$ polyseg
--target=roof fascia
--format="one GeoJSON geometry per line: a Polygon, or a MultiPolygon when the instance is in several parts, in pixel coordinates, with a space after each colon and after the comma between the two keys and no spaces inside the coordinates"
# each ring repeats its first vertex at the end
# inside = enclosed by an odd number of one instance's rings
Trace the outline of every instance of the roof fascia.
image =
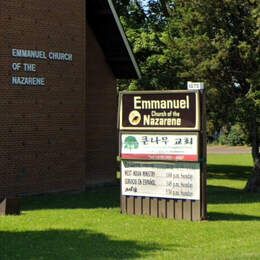
{"type": "Polygon", "coordinates": [[[113,3],[112,0],[108,0],[108,5],[109,3],[110,8],[115,20],[125,45],[131,60],[134,67],[137,75],[140,80],[141,77],[141,73],[136,61],[133,53],[128,40],[125,33],[118,16],[113,3]]]}

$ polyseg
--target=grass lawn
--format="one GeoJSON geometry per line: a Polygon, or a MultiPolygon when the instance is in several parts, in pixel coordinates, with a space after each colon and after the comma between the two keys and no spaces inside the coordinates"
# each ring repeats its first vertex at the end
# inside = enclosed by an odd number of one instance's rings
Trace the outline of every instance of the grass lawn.
{"type": "Polygon", "coordinates": [[[210,155],[208,159],[209,168],[208,189],[208,211],[209,221],[201,222],[191,222],[123,215],[119,214],[119,187],[107,188],[75,195],[55,195],[27,198],[23,199],[23,208],[22,215],[17,217],[0,217],[0,259],[105,259],[140,258],[157,259],[260,259],[260,194],[247,194],[242,190],[250,173],[252,163],[250,155],[244,155],[210,155]]]}

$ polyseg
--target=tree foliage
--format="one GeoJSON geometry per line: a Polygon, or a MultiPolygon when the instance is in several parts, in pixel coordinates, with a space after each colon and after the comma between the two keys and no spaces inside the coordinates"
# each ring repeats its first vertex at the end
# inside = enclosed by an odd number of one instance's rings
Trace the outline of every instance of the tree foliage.
{"type": "MultiPolygon", "coordinates": [[[[122,10],[122,20],[128,37],[131,43],[142,72],[143,77],[140,81],[125,82],[121,83],[121,88],[138,89],[172,89],[185,88],[187,80],[198,81],[204,81],[207,88],[207,96],[208,128],[209,132],[219,131],[223,126],[230,127],[238,122],[245,128],[252,147],[252,154],[254,159],[256,175],[260,175],[259,134],[260,114],[259,58],[260,44],[260,10],[259,3],[255,0],[218,0],[214,1],[208,0],[149,0],[144,8],[143,1],[133,0],[117,0],[117,6],[128,6],[122,10]]],[[[254,189],[255,184],[248,188],[254,189]]]]}

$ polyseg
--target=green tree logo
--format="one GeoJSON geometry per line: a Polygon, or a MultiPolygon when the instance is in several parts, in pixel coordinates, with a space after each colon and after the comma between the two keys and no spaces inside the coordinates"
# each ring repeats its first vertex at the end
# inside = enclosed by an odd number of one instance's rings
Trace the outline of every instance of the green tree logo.
{"type": "Polygon", "coordinates": [[[137,140],[134,136],[127,136],[124,141],[124,148],[127,149],[131,150],[133,149],[137,149],[139,146],[139,144],[137,140]]]}

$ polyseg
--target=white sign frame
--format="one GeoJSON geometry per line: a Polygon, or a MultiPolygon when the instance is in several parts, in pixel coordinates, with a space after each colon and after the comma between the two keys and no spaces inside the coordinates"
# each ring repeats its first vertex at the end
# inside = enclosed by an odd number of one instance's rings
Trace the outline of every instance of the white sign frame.
{"type": "Polygon", "coordinates": [[[119,130],[124,131],[145,131],[149,130],[154,131],[199,131],[201,128],[201,119],[200,117],[201,113],[200,109],[201,109],[200,105],[201,105],[200,95],[199,91],[189,90],[171,90],[159,91],[156,90],[152,91],[123,91],[119,93],[118,110],[119,111],[117,121],[117,126],[119,130]],[[195,107],[196,111],[196,122],[194,127],[173,127],[175,126],[169,127],[151,127],[153,126],[141,127],[134,126],[128,127],[124,127],[122,122],[123,118],[123,95],[127,95],[154,94],[173,94],[175,93],[195,93],[196,103],[195,107]]]}
{"type": "Polygon", "coordinates": [[[181,161],[189,161],[194,162],[199,161],[199,134],[196,132],[170,132],[121,132],[119,141],[120,147],[120,159],[139,160],[181,161]],[[127,144],[126,141],[127,137],[131,137],[132,141],[136,141],[133,143],[127,144]]]}

